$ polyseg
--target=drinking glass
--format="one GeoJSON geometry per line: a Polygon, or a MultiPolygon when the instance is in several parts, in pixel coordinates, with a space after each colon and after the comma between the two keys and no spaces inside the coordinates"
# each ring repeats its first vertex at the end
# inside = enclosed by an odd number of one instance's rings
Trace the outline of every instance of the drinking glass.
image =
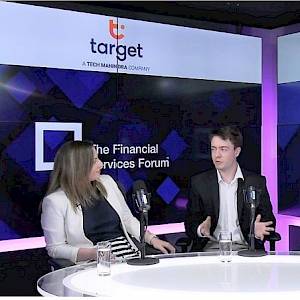
{"type": "Polygon", "coordinates": [[[223,262],[230,262],[232,258],[232,233],[227,231],[221,231],[219,235],[219,246],[220,260],[223,262]]]}
{"type": "Polygon", "coordinates": [[[111,243],[107,241],[97,242],[97,274],[100,276],[106,276],[111,274],[111,243]]]}

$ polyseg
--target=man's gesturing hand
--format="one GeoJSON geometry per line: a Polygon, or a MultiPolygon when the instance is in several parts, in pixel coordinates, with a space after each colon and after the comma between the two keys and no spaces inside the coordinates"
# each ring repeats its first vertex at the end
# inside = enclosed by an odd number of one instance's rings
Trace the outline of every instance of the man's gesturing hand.
{"type": "Polygon", "coordinates": [[[209,216],[208,216],[205,221],[203,221],[200,225],[200,233],[204,236],[210,236],[211,221],[211,217],[209,216]]]}
{"type": "Polygon", "coordinates": [[[274,227],[268,227],[274,223],[271,221],[263,222],[259,221],[261,220],[261,216],[262,215],[258,214],[255,221],[255,237],[258,239],[263,240],[265,235],[270,235],[270,232],[274,231],[274,227]]]}

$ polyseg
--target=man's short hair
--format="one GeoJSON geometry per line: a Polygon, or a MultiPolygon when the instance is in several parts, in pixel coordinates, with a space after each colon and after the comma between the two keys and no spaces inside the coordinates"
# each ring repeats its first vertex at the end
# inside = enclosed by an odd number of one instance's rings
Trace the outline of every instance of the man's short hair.
{"type": "Polygon", "coordinates": [[[243,141],[243,137],[241,133],[241,132],[237,126],[225,126],[218,129],[213,130],[210,135],[210,142],[214,136],[217,136],[224,140],[225,140],[229,139],[234,146],[234,148],[241,147],[242,147],[243,141]]]}

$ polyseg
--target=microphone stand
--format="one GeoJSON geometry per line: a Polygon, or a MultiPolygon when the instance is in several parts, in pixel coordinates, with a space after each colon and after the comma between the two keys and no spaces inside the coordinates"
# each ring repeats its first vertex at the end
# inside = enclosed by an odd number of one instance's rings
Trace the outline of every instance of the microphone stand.
{"type": "MultiPolygon", "coordinates": [[[[259,257],[264,256],[267,254],[265,250],[259,249],[260,250],[255,249],[255,219],[256,201],[257,201],[255,196],[254,199],[250,199],[251,219],[249,237],[249,246],[247,250],[242,250],[238,251],[238,255],[240,256],[247,257],[259,257]]],[[[244,196],[245,198],[245,193],[247,199],[247,194],[244,190],[244,196]]],[[[253,191],[253,192],[257,193],[254,191],[253,191]]]]}
{"type": "Polygon", "coordinates": [[[145,240],[145,219],[147,216],[145,215],[149,213],[147,211],[143,211],[145,212],[140,213],[140,234],[141,250],[141,259],[144,259],[145,257],[145,245],[146,247],[145,240]]]}
{"type": "Polygon", "coordinates": [[[251,217],[250,232],[249,234],[250,246],[249,250],[251,251],[255,251],[255,206],[252,202],[251,207],[251,217]]]}
{"type": "Polygon", "coordinates": [[[127,260],[127,264],[132,265],[140,266],[147,265],[151,265],[159,263],[159,259],[157,258],[145,257],[145,245],[146,247],[145,239],[145,235],[146,229],[148,225],[148,209],[151,207],[148,205],[143,205],[139,207],[140,215],[140,237],[141,249],[140,247],[141,257],[139,258],[134,258],[127,260]]]}

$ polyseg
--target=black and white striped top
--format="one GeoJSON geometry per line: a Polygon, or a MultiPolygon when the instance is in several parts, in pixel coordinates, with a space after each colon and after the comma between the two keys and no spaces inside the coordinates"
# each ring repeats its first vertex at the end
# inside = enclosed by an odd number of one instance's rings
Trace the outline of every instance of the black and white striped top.
{"type": "Polygon", "coordinates": [[[110,240],[111,244],[111,250],[113,255],[118,258],[123,258],[127,259],[140,256],[140,252],[135,250],[128,241],[125,236],[121,236],[114,239],[110,240]]]}

